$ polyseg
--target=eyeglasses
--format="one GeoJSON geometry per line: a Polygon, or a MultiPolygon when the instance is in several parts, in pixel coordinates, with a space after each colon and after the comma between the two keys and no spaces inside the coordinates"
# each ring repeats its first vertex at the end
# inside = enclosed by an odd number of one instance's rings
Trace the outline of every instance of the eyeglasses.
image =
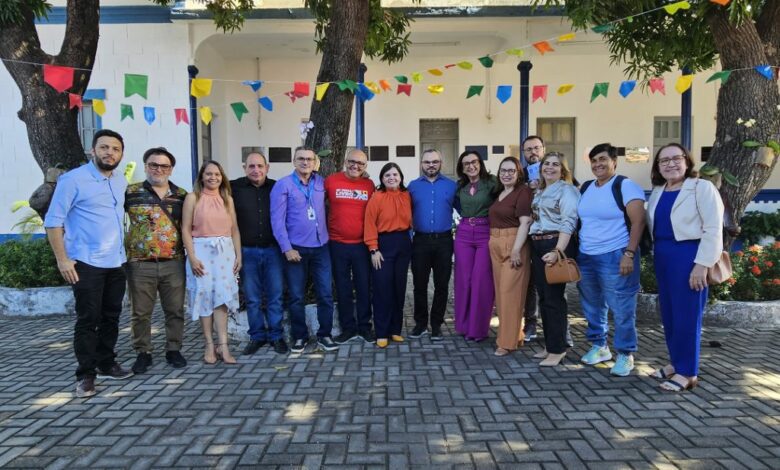
{"type": "Polygon", "coordinates": [[[294,161],[301,163],[311,163],[315,161],[315,158],[299,157],[298,157],[294,159],[296,160],[294,161]]]}
{"type": "Polygon", "coordinates": [[[172,169],[172,165],[168,164],[159,164],[151,162],[147,163],[147,167],[152,170],[159,171],[157,170],[166,172],[172,169]]]}
{"type": "Polygon", "coordinates": [[[659,158],[658,161],[659,166],[668,166],[672,163],[676,164],[680,164],[684,159],[685,161],[685,156],[683,155],[674,155],[676,156],[659,158]]]}
{"type": "Polygon", "coordinates": [[[524,148],[524,151],[527,152],[538,151],[536,152],[543,150],[544,147],[542,146],[535,146],[531,147],[528,147],[524,148]]]}
{"type": "Polygon", "coordinates": [[[353,160],[346,160],[347,166],[357,166],[361,168],[366,166],[368,164],[365,162],[353,160]]]}
{"type": "Polygon", "coordinates": [[[517,170],[512,168],[506,169],[502,169],[499,169],[499,174],[511,176],[515,175],[517,172],[517,170]]]}
{"type": "Polygon", "coordinates": [[[432,161],[423,161],[422,164],[428,166],[433,166],[437,165],[441,163],[441,160],[436,160],[432,161]]]}
{"type": "Polygon", "coordinates": [[[464,168],[469,167],[478,167],[479,165],[479,160],[473,160],[468,162],[464,161],[463,160],[462,165],[464,168]]]}

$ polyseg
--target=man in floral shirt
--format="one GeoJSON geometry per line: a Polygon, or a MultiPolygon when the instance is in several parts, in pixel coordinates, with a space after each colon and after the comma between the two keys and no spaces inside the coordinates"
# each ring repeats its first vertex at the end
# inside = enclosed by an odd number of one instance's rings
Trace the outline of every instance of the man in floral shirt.
{"type": "Polygon", "coordinates": [[[138,355],[132,369],[135,374],[144,373],[152,365],[151,318],[158,292],[165,317],[166,341],[166,361],[175,368],[185,367],[187,363],[181,353],[184,324],[185,267],[181,231],[182,206],[187,191],[170,182],[169,178],[176,161],[174,156],[163,147],[148,149],[143,156],[146,178],[145,182],[128,185],[125,197],[125,209],[129,217],[129,226],[126,238],[128,281],[132,306],[131,323],[133,346],[138,355]]]}

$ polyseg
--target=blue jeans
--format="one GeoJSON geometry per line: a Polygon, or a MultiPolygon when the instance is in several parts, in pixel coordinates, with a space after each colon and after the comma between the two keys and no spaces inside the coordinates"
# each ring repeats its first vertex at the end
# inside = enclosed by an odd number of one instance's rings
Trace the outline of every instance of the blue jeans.
{"type": "Polygon", "coordinates": [[[371,263],[368,248],[364,243],[341,243],[330,240],[329,246],[337,295],[339,320],[342,332],[349,333],[366,333],[372,330],[372,315],[370,301],[370,287],[371,263]]]}
{"type": "Polygon", "coordinates": [[[309,337],[305,319],[304,303],[308,276],[311,274],[317,301],[317,312],[319,327],[316,335],[320,338],[331,336],[334,307],[332,293],[332,279],[330,253],[327,245],[313,248],[301,247],[293,245],[293,249],[297,250],[301,257],[301,261],[293,263],[285,260],[285,274],[290,298],[289,309],[293,341],[300,339],[305,340],[309,337]]]}
{"type": "Polygon", "coordinates": [[[634,259],[634,271],[627,276],[620,276],[619,267],[624,249],[620,249],[598,255],[590,255],[579,253],[577,260],[582,277],[578,285],[583,313],[588,323],[586,334],[588,340],[594,345],[603,347],[607,345],[608,323],[608,310],[612,310],[614,325],[614,348],[620,353],[629,353],[637,350],[637,336],[635,324],[637,295],[639,289],[640,267],[640,255],[638,251],[634,259]]]}
{"type": "Polygon", "coordinates": [[[241,277],[243,281],[243,288],[247,306],[247,315],[250,339],[257,341],[275,341],[283,338],[282,318],[283,320],[282,301],[283,284],[282,279],[282,255],[277,246],[265,247],[242,247],[242,262],[241,277]],[[265,307],[263,308],[262,297],[264,293],[266,297],[265,307]]]}

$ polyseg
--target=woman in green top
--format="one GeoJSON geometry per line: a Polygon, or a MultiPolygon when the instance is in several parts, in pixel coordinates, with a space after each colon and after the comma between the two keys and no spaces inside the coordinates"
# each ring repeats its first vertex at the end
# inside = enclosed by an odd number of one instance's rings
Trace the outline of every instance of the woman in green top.
{"type": "Polygon", "coordinates": [[[481,341],[487,337],[494,303],[494,289],[489,248],[490,229],[488,218],[489,209],[495,199],[494,190],[498,183],[494,177],[488,174],[477,151],[469,150],[460,155],[457,164],[456,171],[459,178],[456,196],[456,206],[462,218],[458,226],[454,243],[455,265],[454,304],[455,330],[468,340],[481,341]]]}

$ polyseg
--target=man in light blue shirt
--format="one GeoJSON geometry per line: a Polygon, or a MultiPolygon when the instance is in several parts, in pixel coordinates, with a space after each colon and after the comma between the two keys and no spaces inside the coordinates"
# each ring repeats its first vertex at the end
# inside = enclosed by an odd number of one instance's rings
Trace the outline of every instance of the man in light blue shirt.
{"type": "Polygon", "coordinates": [[[127,261],[123,240],[124,199],[127,182],[121,172],[114,171],[121,161],[124,149],[122,137],[112,130],[100,130],[94,135],[91,153],[93,158],[89,163],[66,173],[59,178],[44,224],[48,238],[56,258],[58,267],[64,279],[73,286],[77,317],[74,332],[74,351],[79,364],[76,373],[76,396],[85,398],[95,395],[95,378],[123,379],[133,375],[117,363],[114,350],[118,334],[118,322],[125,290],[126,280],[123,264],[127,261]]]}
{"type": "Polygon", "coordinates": [[[432,270],[434,280],[434,294],[430,313],[431,341],[442,340],[441,329],[446,309],[448,289],[452,271],[453,242],[452,233],[452,214],[457,184],[440,173],[442,164],[442,156],[438,150],[430,149],[423,152],[421,160],[421,176],[410,183],[408,189],[412,200],[414,237],[413,241],[412,266],[414,285],[414,312],[415,326],[409,338],[418,338],[426,334],[429,321],[428,302],[428,282],[432,270]]]}

